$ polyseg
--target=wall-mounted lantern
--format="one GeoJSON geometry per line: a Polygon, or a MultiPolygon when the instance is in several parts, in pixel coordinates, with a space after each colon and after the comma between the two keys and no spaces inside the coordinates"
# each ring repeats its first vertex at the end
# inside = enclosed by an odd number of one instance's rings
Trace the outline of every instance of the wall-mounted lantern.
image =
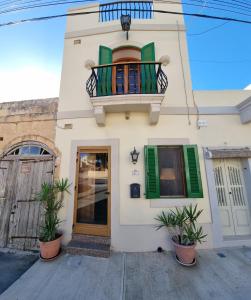
{"type": "Polygon", "coordinates": [[[130,152],[131,157],[133,165],[134,164],[136,164],[138,160],[138,155],[139,157],[140,152],[137,152],[135,147],[134,146],[134,150],[130,152]]]}
{"type": "Polygon", "coordinates": [[[128,33],[130,29],[131,21],[131,16],[129,15],[124,15],[122,14],[120,18],[122,30],[125,31],[126,31],[127,41],[128,39],[128,33]]]}

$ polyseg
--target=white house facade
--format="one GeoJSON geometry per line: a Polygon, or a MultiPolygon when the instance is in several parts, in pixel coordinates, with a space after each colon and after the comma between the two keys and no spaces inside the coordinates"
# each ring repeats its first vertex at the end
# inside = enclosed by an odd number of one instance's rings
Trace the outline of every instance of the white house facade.
{"type": "Polygon", "coordinates": [[[250,209],[251,205],[251,123],[251,91],[192,91],[185,25],[182,15],[165,14],[156,12],[158,10],[183,12],[181,4],[156,1],[125,1],[121,3],[88,5],[68,11],[75,15],[67,17],[60,94],[58,106],[55,146],[60,150],[60,177],[69,178],[71,183],[71,192],[66,198],[61,214],[65,245],[72,240],[72,235],[82,235],[106,237],[110,239],[111,249],[117,251],[153,251],[160,247],[171,249],[166,230],[155,231],[155,217],[159,212],[190,204],[197,204],[203,211],[199,221],[208,235],[206,241],[199,247],[208,248],[235,245],[251,245],[250,209]],[[121,15],[131,15],[131,24],[128,35],[121,28],[121,15]],[[130,152],[140,152],[133,160],[130,152]]]}

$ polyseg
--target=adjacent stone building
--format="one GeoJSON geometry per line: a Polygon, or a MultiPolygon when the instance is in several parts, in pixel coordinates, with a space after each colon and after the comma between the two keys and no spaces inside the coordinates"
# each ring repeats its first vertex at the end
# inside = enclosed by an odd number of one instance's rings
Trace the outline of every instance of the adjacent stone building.
{"type": "Polygon", "coordinates": [[[60,154],[54,145],[58,99],[54,99],[32,100],[28,101],[8,102],[0,104],[0,247],[5,247],[16,248],[24,250],[37,249],[38,245],[38,239],[42,217],[41,212],[41,204],[37,201],[36,196],[40,189],[43,182],[51,182],[57,176],[60,154]]]}
{"type": "Polygon", "coordinates": [[[47,144],[48,147],[54,147],[56,118],[58,102],[58,98],[54,98],[50,99],[32,100],[19,101],[0,103],[0,154],[1,154],[17,143],[28,140],[32,141],[36,141],[47,144]]]}

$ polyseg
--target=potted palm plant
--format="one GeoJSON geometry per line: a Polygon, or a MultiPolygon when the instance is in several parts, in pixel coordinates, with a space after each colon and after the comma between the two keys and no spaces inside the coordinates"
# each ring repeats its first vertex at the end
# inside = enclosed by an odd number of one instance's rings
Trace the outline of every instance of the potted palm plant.
{"type": "Polygon", "coordinates": [[[40,258],[46,260],[50,260],[57,257],[60,251],[62,233],[59,232],[59,224],[61,223],[60,219],[58,215],[59,211],[63,206],[64,198],[64,193],[67,192],[69,193],[69,185],[68,179],[62,179],[51,183],[43,183],[41,189],[41,190],[38,194],[38,200],[41,201],[44,212],[44,217],[43,224],[41,227],[41,231],[39,240],[40,250],[40,258]]]}
{"type": "Polygon", "coordinates": [[[191,265],[195,264],[196,260],[196,253],[195,248],[198,241],[200,244],[207,235],[203,233],[202,227],[196,225],[197,219],[201,214],[203,210],[197,210],[197,203],[194,207],[191,205],[180,208],[177,208],[168,212],[164,212],[164,211],[155,218],[159,223],[156,227],[157,230],[164,227],[168,229],[175,249],[176,254],[176,258],[181,264],[186,265],[191,265]]]}

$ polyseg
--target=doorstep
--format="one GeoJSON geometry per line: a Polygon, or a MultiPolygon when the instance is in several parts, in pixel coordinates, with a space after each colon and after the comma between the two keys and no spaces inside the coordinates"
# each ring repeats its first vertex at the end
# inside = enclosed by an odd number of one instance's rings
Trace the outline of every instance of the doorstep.
{"type": "Polygon", "coordinates": [[[109,257],[110,255],[110,238],[106,237],[77,234],[73,234],[72,239],[65,248],[66,253],[72,254],[75,255],[85,255],[99,257],[109,257]]]}

